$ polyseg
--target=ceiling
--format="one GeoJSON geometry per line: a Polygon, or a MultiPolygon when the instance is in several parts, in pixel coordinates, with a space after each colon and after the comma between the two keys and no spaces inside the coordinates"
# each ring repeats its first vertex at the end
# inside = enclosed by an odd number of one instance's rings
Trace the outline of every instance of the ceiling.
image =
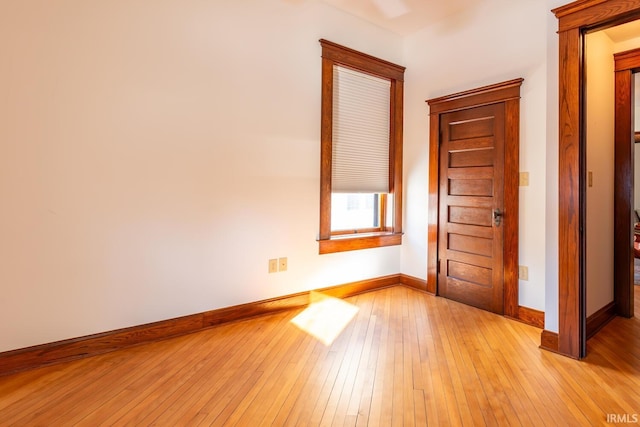
{"type": "Polygon", "coordinates": [[[322,0],[322,1],[348,13],[404,36],[436,23],[448,17],[464,11],[482,2],[484,0],[322,0]]]}
{"type": "MultiPolygon", "coordinates": [[[[320,0],[336,8],[404,36],[434,24],[456,14],[463,12],[478,5],[487,0],[320,0]]],[[[640,20],[609,28],[604,30],[614,43],[625,41],[637,37],[640,33],[640,20]]]]}
{"type": "Polygon", "coordinates": [[[640,37],[640,20],[636,20],[628,23],[619,25],[605,29],[604,32],[614,43],[618,43],[626,41],[631,39],[640,37]]]}

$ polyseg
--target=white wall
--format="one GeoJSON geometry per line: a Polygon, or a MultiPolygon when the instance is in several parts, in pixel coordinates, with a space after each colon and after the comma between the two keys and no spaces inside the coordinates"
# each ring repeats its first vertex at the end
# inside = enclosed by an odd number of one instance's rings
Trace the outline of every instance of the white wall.
{"type": "MultiPolygon", "coordinates": [[[[558,246],[559,196],[559,98],[558,94],[559,82],[558,75],[559,63],[558,22],[553,13],[548,12],[546,16],[546,73],[547,77],[546,94],[547,98],[546,113],[547,124],[546,131],[546,175],[545,216],[546,220],[545,231],[545,264],[546,268],[545,283],[545,330],[559,332],[559,288],[558,284],[559,274],[559,250],[558,246]]],[[[547,0],[546,9],[550,11],[567,3],[565,0],[547,0]]]]}
{"type": "Polygon", "coordinates": [[[530,187],[520,187],[520,264],[529,266],[529,281],[520,281],[520,305],[545,311],[546,330],[558,331],[558,83],[557,22],[550,10],[567,0],[491,0],[404,39],[315,1],[250,0],[218,2],[152,0],[102,2],[26,0],[0,5],[0,114],[0,351],[34,345],[397,272],[426,278],[428,154],[428,109],[426,99],[519,77],[526,79],[522,87],[520,168],[530,173],[530,187]],[[405,87],[405,233],[403,246],[317,256],[319,164],[320,68],[320,37],[408,66],[405,87]],[[289,256],[289,272],[267,275],[267,259],[289,256]]]}
{"type": "MultiPolygon", "coordinates": [[[[546,193],[548,189],[546,176],[547,98],[547,18],[550,12],[544,5],[532,0],[515,2],[506,0],[492,0],[406,38],[405,46],[405,61],[407,68],[407,90],[405,96],[405,149],[407,161],[405,166],[407,193],[406,208],[406,231],[410,237],[405,240],[402,253],[402,272],[422,277],[426,277],[426,258],[418,254],[425,253],[427,206],[425,197],[428,193],[428,107],[424,100],[460,91],[521,77],[525,78],[521,91],[520,170],[530,172],[530,187],[520,187],[520,209],[519,264],[529,266],[529,281],[519,281],[519,305],[545,311],[545,255],[547,248],[545,215],[547,207],[546,193]]],[[[557,249],[557,238],[554,243],[557,249]]]]}
{"type": "Polygon", "coordinates": [[[613,301],[614,225],[614,141],[615,131],[614,108],[615,99],[614,92],[614,62],[613,58],[614,44],[603,31],[588,33],[585,38],[586,126],[586,166],[588,173],[592,174],[592,187],[587,183],[586,204],[586,301],[587,317],[613,301]]]}
{"type": "MultiPolygon", "coordinates": [[[[155,0],[86,2],[81,0],[26,0],[0,3],[0,186],[0,352],[307,290],[400,272],[400,246],[319,256],[317,243],[319,200],[320,37],[402,64],[402,38],[317,2],[246,0],[239,1],[155,0]],[[289,271],[268,275],[268,258],[288,256],[289,271]]],[[[412,242],[422,239],[418,232],[405,237],[412,242]]],[[[422,172],[409,171],[409,179],[420,179],[422,172]]],[[[427,257],[419,247],[413,258],[427,257]]],[[[420,267],[406,270],[418,274],[420,267]]]]}

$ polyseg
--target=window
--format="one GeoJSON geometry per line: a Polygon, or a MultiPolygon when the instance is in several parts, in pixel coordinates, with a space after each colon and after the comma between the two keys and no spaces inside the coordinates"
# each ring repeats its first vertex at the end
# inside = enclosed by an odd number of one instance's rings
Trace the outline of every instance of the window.
{"type": "Polygon", "coordinates": [[[401,244],[402,230],[402,140],[404,67],[399,66],[324,40],[320,40],[322,48],[322,91],[320,225],[319,242],[320,254],[401,244]]]}

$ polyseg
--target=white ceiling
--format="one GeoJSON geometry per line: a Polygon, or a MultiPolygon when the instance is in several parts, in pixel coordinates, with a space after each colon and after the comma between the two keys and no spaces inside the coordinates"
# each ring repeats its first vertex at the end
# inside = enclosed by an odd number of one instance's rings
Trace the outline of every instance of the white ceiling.
{"type": "Polygon", "coordinates": [[[344,11],[401,35],[408,35],[450,16],[481,3],[484,0],[321,0],[324,2],[344,11]]]}
{"type": "MultiPolygon", "coordinates": [[[[408,35],[458,13],[463,12],[474,7],[488,0],[320,0],[343,11],[356,16],[401,35],[408,35]]],[[[604,30],[614,43],[625,41],[640,35],[640,20],[638,20],[604,30]]]]}

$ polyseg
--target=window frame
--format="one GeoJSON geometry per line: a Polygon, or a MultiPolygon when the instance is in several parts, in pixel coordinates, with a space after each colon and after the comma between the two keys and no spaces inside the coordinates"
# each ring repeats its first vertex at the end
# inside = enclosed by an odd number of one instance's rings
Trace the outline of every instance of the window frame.
{"type": "Polygon", "coordinates": [[[398,245],[402,244],[402,181],[403,133],[403,92],[405,67],[362,53],[326,40],[321,39],[322,53],[321,156],[320,211],[319,254],[362,249],[398,245]],[[334,65],[350,68],[377,77],[389,80],[391,84],[390,93],[389,172],[389,191],[393,196],[393,206],[385,206],[384,212],[393,211],[393,222],[391,227],[386,227],[386,222],[381,222],[381,228],[374,230],[354,230],[353,234],[342,231],[331,232],[331,205],[333,110],[333,69],[334,65]]]}

